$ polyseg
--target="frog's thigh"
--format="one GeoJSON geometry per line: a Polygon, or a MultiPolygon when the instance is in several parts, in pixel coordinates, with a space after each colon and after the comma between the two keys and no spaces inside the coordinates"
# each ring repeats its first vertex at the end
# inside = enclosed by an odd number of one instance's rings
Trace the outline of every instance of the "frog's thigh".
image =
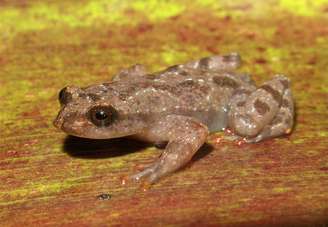
{"type": "Polygon", "coordinates": [[[117,74],[114,77],[113,75],[112,81],[117,81],[128,80],[130,81],[135,79],[139,77],[147,74],[147,72],[144,66],[140,64],[137,64],[133,65],[128,68],[126,68],[122,70],[117,74]]]}
{"type": "Polygon", "coordinates": [[[294,105],[292,97],[291,90],[288,88],[285,92],[282,99],[282,103],[278,113],[270,123],[270,124],[266,125],[260,133],[254,138],[248,139],[247,142],[256,142],[260,141],[264,139],[275,137],[286,134],[289,134],[292,130],[294,122],[294,105]]]}
{"type": "MultiPolygon", "coordinates": [[[[231,104],[231,108],[229,114],[229,126],[238,134],[250,138],[255,137],[263,131],[262,139],[270,136],[284,134],[280,130],[269,127],[276,118],[280,119],[281,116],[288,112],[293,113],[293,104],[289,87],[289,80],[283,76],[276,76],[275,78],[267,82],[253,92],[246,92],[242,93],[237,90],[236,94],[232,97],[231,104]],[[282,105],[283,100],[288,101],[289,105],[282,105]],[[269,134],[268,128],[270,128],[270,132],[269,134]]],[[[291,120],[292,125],[293,120],[291,116],[291,120]]],[[[294,114],[287,114],[292,116],[294,114]]]]}
{"type": "Polygon", "coordinates": [[[148,182],[152,183],[156,181],[162,177],[171,173],[177,170],[182,167],[189,162],[198,149],[205,143],[208,132],[207,127],[196,120],[192,118],[183,116],[173,115],[165,117],[165,119],[159,122],[159,125],[154,125],[154,133],[160,134],[169,141],[165,149],[157,161],[152,164],[152,165],[136,175],[132,176],[133,179],[139,179],[143,177],[148,177],[148,182]]]}

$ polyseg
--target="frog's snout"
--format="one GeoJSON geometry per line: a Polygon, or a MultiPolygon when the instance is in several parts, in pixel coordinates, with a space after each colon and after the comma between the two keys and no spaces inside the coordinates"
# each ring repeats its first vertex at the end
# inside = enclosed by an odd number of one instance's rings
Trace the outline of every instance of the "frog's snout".
{"type": "Polygon", "coordinates": [[[53,124],[56,128],[61,129],[62,126],[64,121],[63,118],[62,114],[63,110],[60,110],[57,116],[53,122],[53,124]]]}

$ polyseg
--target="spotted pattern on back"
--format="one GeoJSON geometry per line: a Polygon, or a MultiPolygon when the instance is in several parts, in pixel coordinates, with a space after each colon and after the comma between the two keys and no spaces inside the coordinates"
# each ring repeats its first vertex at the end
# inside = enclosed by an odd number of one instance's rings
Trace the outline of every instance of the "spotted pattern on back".
{"type": "Polygon", "coordinates": [[[228,77],[224,76],[215,76],[214,78],[213,76],[213,81],[218,85],[222,87],[226,87],[235,89],[239,87],[239,84],[234,80],[228,77]]]}
{"type": "Polygon", "coordinates": [[[282,96],[281,95],[280,93],[269,85],[265,85],[261,86],[261,88],[262,89],[268,92],[277,103],[280,103],[281,101],[282,96]]]}
{"type": "Polygon", "coordinates": [[[254,103],[254,106],[257,112],[261,115],[263,115],[269,111],[270,109],[269,105],[267,103],[260,101],[262,100],[257,99],[254,103]]]}
{"type": "Polygon", "coordinates": [[[273,125],[280,124],[283,120],[282,116],[279,115],[277,116],[272,120],[271,124],[273,125]]]}
{"type": "Polygon", "coordinates": [[[252,92],[250,90],[244,89],[238,89],[232,94],[235,95],[248,95],[252,92]]]}
{"type": "Polygon", "coordinates": [[[209,67],[210,63],[210,61],[211,59],[207,57],[200,59],[199,62],[200,68],[201,68],[205,69],[209,67]]]}
{"type": "Polygon", "coordinates": [[[282,107],[289,107],[289,101],[287,99],[283,99],[282,102],[282,107]]]}
{"type": "Polygon", "coordinates": [[[285,91],[288,87],[289,89],[289,81],[286,79],[281,79],[280,82],[283,86],[284,88],[285,91]]]}
{"type": "Polygon", "coordinates": [[[102,98],[98,95],[93,93],[88,93],[87,96],[89,97],[94,101],[100,100],[102,98]]]}

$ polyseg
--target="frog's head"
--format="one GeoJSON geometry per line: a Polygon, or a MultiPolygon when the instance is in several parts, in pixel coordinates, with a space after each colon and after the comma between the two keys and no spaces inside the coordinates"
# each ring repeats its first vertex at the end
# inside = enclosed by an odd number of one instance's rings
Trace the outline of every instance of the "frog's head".
{"type": "Polygon", "coordinates": [[[55,128],[56,127],[71,135],[87,138],[100,139],[121,137],[135,134],[142,129],[146,125],[139,115],[129,114],[128,107],[126,108],[123,103],[113,96],[103,96],[99,94],[99,90],[96,86],[100,87],[101,85],[92,86],[91,93],[89,88],[84,89],[72,86],[63,88],[59,93],[59,101],[61,105],[61,109],[54,121],[55,128]]]}

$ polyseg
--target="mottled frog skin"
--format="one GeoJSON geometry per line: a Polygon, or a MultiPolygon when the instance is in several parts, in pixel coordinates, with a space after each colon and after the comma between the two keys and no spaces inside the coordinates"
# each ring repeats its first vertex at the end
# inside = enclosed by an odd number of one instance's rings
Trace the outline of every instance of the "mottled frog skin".
{"type": "Polygon", "coordinates": [[[123,70],[116,75],[111,82],[89,86],[84,88],[69,86],[60,91],[59,98],[61,105],[61,109],[53,125],[69,134],[84,138],[103,139],[130,136],[143,140],[155,142],[167,142],[165,149],[157,160],[151,165],[140,172],[130,177],[135,180],[144,179],[151,184],[166,175],[177,170],[189,162],[198,149],[204,144],[209,133],[228,128],[247,142],[255,142],[289,133],[293,127],[294,117],[294,106],[288,78],[282,75],[277,75],[271,80],[258,87],[254,83],[248,75],[235,72],[236,68],[240,65],[240,58],[238,54],[233,53],[228,55],[207,57],[199,60],[173,66],[157,73],[148,73],[143,66],[138,64],[123,70]]]}

